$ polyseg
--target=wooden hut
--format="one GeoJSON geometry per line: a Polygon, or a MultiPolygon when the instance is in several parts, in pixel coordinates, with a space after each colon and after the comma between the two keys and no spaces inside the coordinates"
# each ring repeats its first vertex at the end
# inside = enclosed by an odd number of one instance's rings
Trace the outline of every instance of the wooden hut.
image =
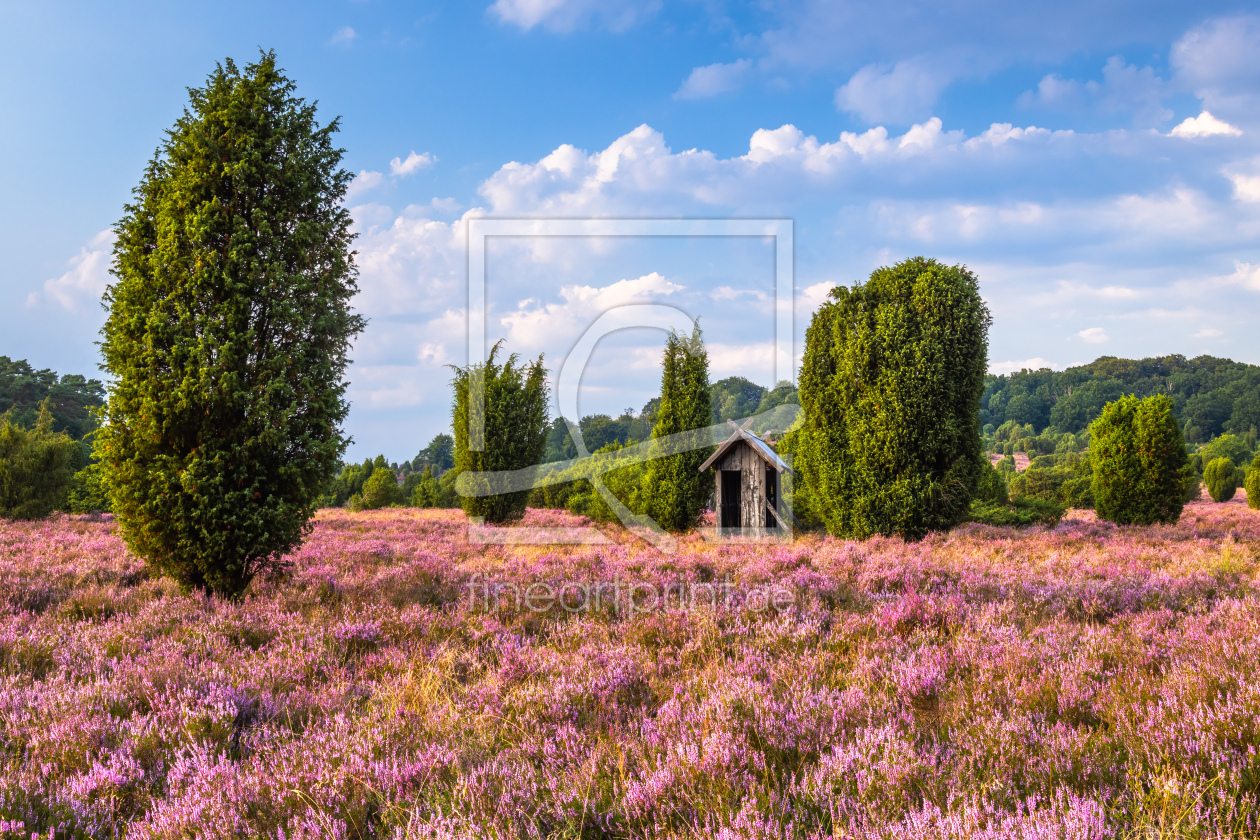
{"type": "Polygon", "coordinates": [[[765,441],[747,429],[751,419],[742,427],[729,420],[734,432],[700,468],[700,472],[715,467],[715,498],[718,532],[760,536],[780,531],[787,533],[789,529],[784,519],[781,478],[784,472],[792,473],[791,469],[765,441]]]}

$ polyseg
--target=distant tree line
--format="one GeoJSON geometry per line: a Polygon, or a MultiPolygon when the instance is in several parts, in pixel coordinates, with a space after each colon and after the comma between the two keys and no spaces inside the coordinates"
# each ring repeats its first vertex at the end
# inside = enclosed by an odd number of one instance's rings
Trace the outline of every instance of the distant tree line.
{"type": "Polygon", "coordinates": [[[1207,356],[1190,359],[1178,355],[1133,360],[1103,356],[1089,364],[1058,372],[1047,369],[1025,370],[1009,375],[987,376],[981,402],[981,425],[995,429],[1007,423],[1031,426],[1037,435],[1050,428],[1057,432],[1084,432],[1107,404],[1127,394],[1143,397],[1164,393],[1172,400],[1173,413],[1188,443],[1204,443],[1224,433],[1244,436],[1260,426],[1260,366],[1207,356]]]}

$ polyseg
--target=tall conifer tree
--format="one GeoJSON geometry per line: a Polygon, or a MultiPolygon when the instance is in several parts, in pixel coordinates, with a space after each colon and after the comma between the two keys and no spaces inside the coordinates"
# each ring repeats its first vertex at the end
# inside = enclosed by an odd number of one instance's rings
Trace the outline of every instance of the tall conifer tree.
{"type": "MultiPolygon", "coordinates": [[[[453,429],[455,433],[454,474],[467,474],[465,481],[476,481],[475,473],[519,470],[540,464],[545,453],[548,425],[546,373],[541,355],[532,363],[520,364],[518,354],[511,354],[504,363],[497,360],[503,344],[501,340],[492,349],[486,362],[463,368],[454,367],[453,429]],[[484,388],[484,450],[471,451],[469,444],[470,389],[479,378],[484,388]]],[[[483,517],[487,522],[502,523],[520,519],[525,512],[529,491],[482,496],[470,495],[462,498],[462,507],[469,516],[483,517]]]]}
{"type": "MultiPolygon", "coordinates": [[[[711,425],[712,415],[707,353],[697,321],[690,336],[671,331],[665,344],[659,412],[652,433],[652,439],[711,425]]],[[[711,452],[711,447],[657,458],[649,461],[644,483],[644,501],[647,512],[665,530],[682,532],[695,526],[712,488],[712,478],[699,472],[699,467],[711,452]]]]}
{"type": "Polygon", "coordinates": [[[347,441],[338,428],[347,411],[344,376],[351,339],[365,324],[348,306],[356,288],[350,215],[342,203],[352,173],[340,168],[343,151],[332,143],[338,121],[318,126],[313,106],[294,96],[295,85],[277,68],[274,52],[240,70],[230,59],[210,75],[204,88],[189,90],[190,102],[153,159],[117,228],[111,284],[103,297],[110,314],[102,331],[104,366],[114,377],[97,451],[107,467],[114,508],[130,548],[183,585],[234,595],[303,539],[323,487],[332,479],[347,441]]]}

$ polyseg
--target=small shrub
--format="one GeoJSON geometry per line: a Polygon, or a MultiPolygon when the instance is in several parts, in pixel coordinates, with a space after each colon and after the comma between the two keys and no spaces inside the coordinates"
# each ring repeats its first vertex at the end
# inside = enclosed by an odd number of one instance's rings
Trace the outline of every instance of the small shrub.
{"type": "Polygon", "coordinates": [[[996,526],[1025,527],[1035,525],[1053,526],[1060,521],[1065,511],[1064,507],[1052,501],[1018,496],[1013,498],[1006,504],[1000,504],[978,500],[973,500],[967,521],[996,526]]]}
{"type": "Polygon", "coordinates": [[[425,508],[432,508],[437,506],[441,493],[441,489],[438,479],[433,476],[431,468],[426,467],[408,497],[409,504],[414,507],[425,508]]]}
{"type": "Polygon", "coordinates": [[[1245,486],[1245,490],[1248,504],[1251,509],[1260,509],[1260,454],[1257,455],[1251,464],[1246,477],[1245,486]]]}
{"type": "Polygon", "coordinates": [[[1220,457],[1209,462],[1204,471],[1204,482],[1213,501],[1219,503],[1229,501],[1235,495],[1237,484],[1234,465],[1230,459],[1225,457],[1220,457]]]}
{"type": "MultiPolygon", "coordinates": [[[[388,467],[377,467],[364,485],[362,495],[358,499],[356,510],[373,510],[388,507],[398,501],[399,491],[396,474],[388,467]]],[[[352,497],[352,506],[355,501],[352,497]]]]}
{"type": "Polygon", "coordinates": [[[109,495],[104,464],[98,461],[74,473],[69,493],[68,506],[70,512],[76,514],[108,513],[112,511],[111,501],[109,495]]]}
{"type": "Polygon", "coordinates": [[[975,501],[999,505],[1005,505],[1009,503],[1009,493],[1006,480],[1002,472],[990,463],[982,467],[980,480],[974,497],[975,501]]]}

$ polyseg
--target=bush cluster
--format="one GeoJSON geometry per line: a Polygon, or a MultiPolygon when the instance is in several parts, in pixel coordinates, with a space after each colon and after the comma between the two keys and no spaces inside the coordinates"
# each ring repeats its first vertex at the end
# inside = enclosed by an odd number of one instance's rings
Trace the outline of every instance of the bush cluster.
{"type": "Polygon", "coordinates": [[[41,405],[32,428],[25,428],[14,419],[11,410],[0,417],[0,517],[11,519],[35,519],[44,517],[56,510],[65,510],[73,478],[81,460],[81,447],[67,433],[53,431],[53,417],[47,399],[41,405]]]}
{"type": "Polygon", "coordinates": [[[1237,487],[1236,472],[1233,462],[1229,458],[1221,457],[1209,462],[1204,469],[1203,480],[1213,501],[1219,503],[1229,501],[1235,495],[1237,487]]]}

